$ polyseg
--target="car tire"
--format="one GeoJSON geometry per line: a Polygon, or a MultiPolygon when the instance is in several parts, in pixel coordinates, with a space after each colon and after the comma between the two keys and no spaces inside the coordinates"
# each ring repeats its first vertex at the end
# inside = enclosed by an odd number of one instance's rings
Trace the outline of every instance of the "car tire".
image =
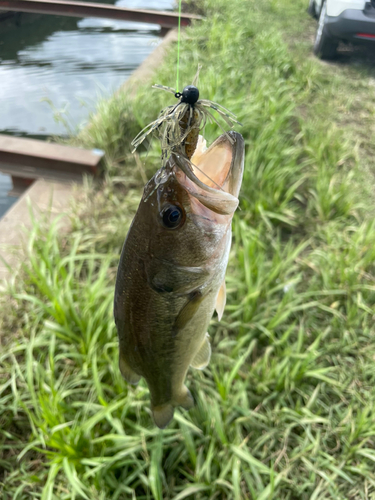
{"type": "Polygon", "coordinates": [[[314,46],[314,51],[315,55],[322,59],[334,59],[337,55],[337,50],[339,42],[328,35],[327,30],[326,22],[327,14],[327,4],[326,0],[325,0],[322,5],[319,17],[318,24],[314,46]]]}
{"type": "Polygon", "coordinates": [[[309,0],[309,5],[307,10],[308,14],[315,18],[319,17],[317,15],[315,3],[315,0],[309,0]]]}

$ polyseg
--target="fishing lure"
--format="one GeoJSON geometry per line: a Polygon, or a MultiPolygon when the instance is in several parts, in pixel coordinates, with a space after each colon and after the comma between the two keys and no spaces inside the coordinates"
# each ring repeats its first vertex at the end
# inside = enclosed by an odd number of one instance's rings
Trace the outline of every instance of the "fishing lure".
{"type": "Polygon", "coordinates": [[[174,89],[156,84],[152,88],[164,90],[173,94],[179,101],[178,103],[167,107],[161,111],[158,118],[146,126],[135,138],[131,143],[134,148],[133,152],[142,144],[146,137],[156,132],[161,143],[162,153],[162,167],[164,167],[172,152],[182,155],[189,160],[193,155],[197,145],[199,134],[205,126],[207,121],[216,123],[232,142],[231,138],[223,128],[220,123],[213,115],[209,109],[216,111],[231,128],[235,124],[242,125],[237,121],[236,116],[223,106],[206,99],[199,99],[199,89],[194,85],[189,85],[184,88],[182,92],[178,92],[174,89]]]}

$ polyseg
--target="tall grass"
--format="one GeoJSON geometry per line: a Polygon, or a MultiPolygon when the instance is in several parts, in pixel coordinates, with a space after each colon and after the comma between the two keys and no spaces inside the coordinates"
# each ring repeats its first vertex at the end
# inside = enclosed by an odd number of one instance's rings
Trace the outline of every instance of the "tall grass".
{"type": "MultiPolygon", "coordinates": [[[[347,135],[332,124],[332,116],[315,112],[334,90],[322,65],[308,56],[308,46],[289,49],[290,33],[300,33],[308,24],[304,1],[205,0],[206,21],[189,29],[182,48],[181,80],[189,84],[199,62],[203,65],[199,87],[201,95],[224,104],[239,116],[246,145],[246,162],[240,209],[233,222],[233,245],[227,279],[228,304],[222,322],[212,321],[213,358],[207,370],[188,373],[188,383],[197,404],[190,412],[177,411],[172,425],[160,432],[152,423],[146,384],[131,388],[119,377],[116,333],[112,315],[114,281],[120,249],[138,202],[144,178],[159,168],[159,150],[156,144],[136,162],[129,152],[129,140],[172,99],[165,93],[143,88],[134,102],[121,93],[99,104],[98,113],[76,142],[106,149],[108,160],[107,176],[100,190],[88,185],[72,211],[72,233],[61,237],[58,224],[34,226],[21,279],[1,298],[0,411],[0,487],[3,500],[138,499],[305,499],[368,499],[375,493],[375,445],[374,390],[375,223],[366,211],[366,201],[359,184],[360,172],[347,135]]],[[[154,80],[161,84],[174,85],[174,50],[154,80]]],[[[205,134],[210,142],[220,131],[211,124],[205,134]]]]}

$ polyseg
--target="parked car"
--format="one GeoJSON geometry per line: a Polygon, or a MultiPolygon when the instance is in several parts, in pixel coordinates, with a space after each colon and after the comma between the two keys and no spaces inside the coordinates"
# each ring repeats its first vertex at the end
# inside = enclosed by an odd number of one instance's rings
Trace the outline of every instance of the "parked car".
{"type": "Polygon", "coordinates": [[[314,46],[314,53],[322,59],[332,59],[336,56],[336,52],[340,41],[358,43],[372,44],[375,50],[375,0],[368,1],[364,0],[309,0],[308,12],[313,16],[318,19],[318,24],[314,46]]]}

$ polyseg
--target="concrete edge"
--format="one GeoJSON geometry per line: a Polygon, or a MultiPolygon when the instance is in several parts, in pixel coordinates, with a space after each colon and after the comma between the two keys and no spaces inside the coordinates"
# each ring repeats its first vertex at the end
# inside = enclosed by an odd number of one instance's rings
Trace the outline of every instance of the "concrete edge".
{"type": "Polygon", "coordinates": [[[27,235],[33,225],[33,219],[40,222],[44,219],[50,223],[58,217],[61,217],[61,229],[67,231],[70,226],[68,214],[67,210],[70,206],[76,184],[72,182],[67,183],[38,179],[22,194],[15,204],[11,206],[0,221],[0,289],[5,287],[6,282],[11,281],[17,274],[23,257],[25,257],[25,245],[27,242],[27,235]]]}

